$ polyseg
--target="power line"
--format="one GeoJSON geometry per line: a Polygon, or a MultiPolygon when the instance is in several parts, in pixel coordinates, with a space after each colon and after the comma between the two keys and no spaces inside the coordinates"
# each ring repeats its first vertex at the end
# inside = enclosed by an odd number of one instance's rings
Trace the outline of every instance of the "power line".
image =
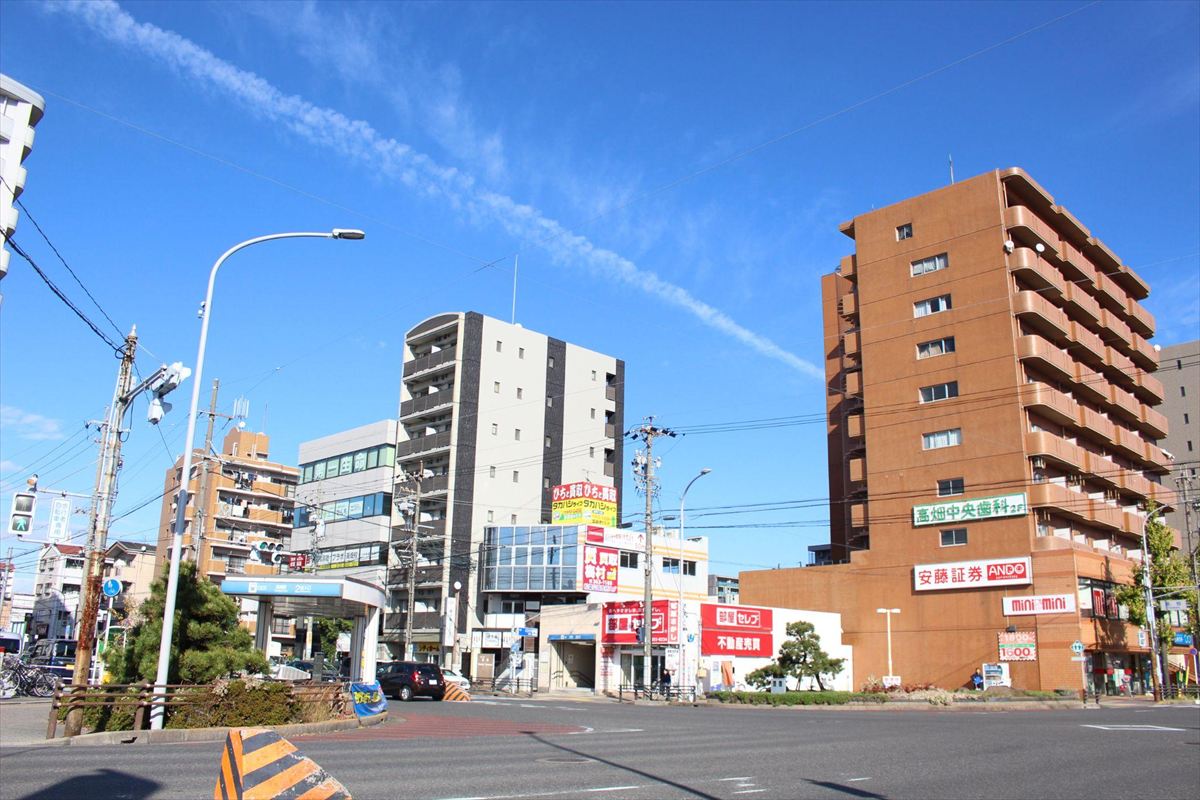
{"type": "Polygon", "coordinates": [[[17,243],[14,238],[6,233],[5,238],[8,245],[20,256],[31,265],[37,274],[56,296],[107,345],[119,356],[122,350],[121,346],[106,334],[59,289],[37,264],[17,243]]]}

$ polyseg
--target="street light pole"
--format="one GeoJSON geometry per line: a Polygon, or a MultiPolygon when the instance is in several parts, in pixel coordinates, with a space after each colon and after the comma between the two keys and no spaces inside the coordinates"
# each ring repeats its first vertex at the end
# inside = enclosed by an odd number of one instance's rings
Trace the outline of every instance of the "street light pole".
{"type": "Polygon", "coordinates": [[[1161,516],[1166,507],[1158,506],[1147,513],[1142,528],[1142,550],[1143,568],[1142,572],[1146,611],[1146,618],[1150,631],[1150,638],[1152,661],[1153,696],[1156,701],[1162,698],[1162,678],[1160,665],[1157,623],[1151,581],[1151,559],[1148,547],[1148,526],[1156,515],[1161,516]]]}
{"type": "MultiPolygon", "coordinates": [[[[346,229],[334,229],[329,232],[295,232],[274,234],[253,238],[242,242],[229,249],[217,259],[210,272],[205,299],[199,311],[201,326],[178,490],[175,497],[176,507],[165,600],[162,630],[154,691],[160,701],[168,680],[181,553],[199,400],[215,280],[219,269],[226,260],[235,253],[250,246],[271,240],[291,238],[323,238],[359,240],[366,236],[362,231],[346,229]]],[[[162,729],[165,717],[165,705],[152,705],[151,729],[162,729]]]]}
{"type": "Polygon", "coordinates": [[[887,665],[887,677],[893,676],[892,644],[891,625],[891,618],[892,614],[898,614],[902,611],[898,608],[877,608],[875,612],[886,615],[887,665]]]}
{"type": "MultiPolygon", "coordinates": [[[[679,526],[679,596],[678,600],[680,619],[679,668],[682,674],[684,667],[684,644],[687,632],[686,617],[684,609],[684,594],[683,590],[684,578],[684,545],[685,523],[685,502],[688,491],[696,481],[712,472],[711,468],[706,467],[701,469],[699,473],[691,479],[681,494],[680,501],[679,526]]],[[[676,680],[676,689],[682,689],[683,684],[676,680]]]]}

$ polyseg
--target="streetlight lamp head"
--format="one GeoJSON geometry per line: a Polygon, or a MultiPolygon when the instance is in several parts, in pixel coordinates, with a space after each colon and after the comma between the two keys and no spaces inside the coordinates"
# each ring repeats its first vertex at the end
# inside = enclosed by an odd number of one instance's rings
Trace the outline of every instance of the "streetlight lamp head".
{"type": "Polygon", "coordinates": [[[365,232],[357,229],[346,229],[336,228],[331,231],[332,238],[348,240],[361,240],[365,238],[365,232]]]}
{"type": "Polygon", "coordinates": [[[453,585],[454,591],[457,592],[461,590],[462,588],[462,583],[459,581],[455,581],[453,585]]]}
{"type": "Polygon", "coordinates": [[[702,475],[706,475],[712,472],[712,468],[701,468],[700,473],[702,475]]]}
{"type": "Polygon", "coordinates": [[[888,609],[884,608],[876,608],[876,613],[884,614],[888,612],[888,609]]]}

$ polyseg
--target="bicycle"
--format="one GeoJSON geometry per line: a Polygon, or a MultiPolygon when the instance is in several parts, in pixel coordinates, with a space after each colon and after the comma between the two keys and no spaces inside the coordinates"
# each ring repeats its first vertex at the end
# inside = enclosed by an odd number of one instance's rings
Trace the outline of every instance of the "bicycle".
{"type": "Polygon", "coordinates": [[[53,674],[22,662],[18,657],[6,654],[0,666],[0,698],[7,699],[22,694],[37,697],[51,697],[57,689],[57,678],[53,674]]]}

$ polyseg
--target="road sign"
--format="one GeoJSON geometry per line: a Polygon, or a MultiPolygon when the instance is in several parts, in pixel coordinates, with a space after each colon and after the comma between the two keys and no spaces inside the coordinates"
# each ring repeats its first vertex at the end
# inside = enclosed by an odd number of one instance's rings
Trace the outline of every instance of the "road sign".
{"type": "Polygon", "coordinates": [[[1165,599],[1160,601],[1160,608],[1164,611],[1187,611],[1188,607],[1188,601],[1180,599],[1165,599]]]}
{"type": "Polygon", "coordinates": [[[1083,654],[1085,649],[1084,645],[1081,641],[1077,640],[1071,645],[1071,651],[1078,656],[1083,654]]]}
{"type": "Polygon", "coordinates": [[[538,629],[534,627],[520,627],[515,629],[516,634],[521,637],[534,637],[538,636],[538,629]]]}
{"type": "Polygon", "coordinates": [[[1077,656],[1072,656],[1070,661],[1077,662],[1082,662],[1086,661],[1086,656],[1079,655],[1077,656]]]}
{"type": "Polygon", "coordinates": [[[52,499],[51,506],[51,512],[47,540],[51,542],[65,542],[69,537],[69,526],[72,507],[71,499],[61,497],[52,499]]]}
{"type": "Polygon", "coordinates": [[[36,505],[36,494],[32,492],[18,492],[13,495],[7,532],[21,536],[31,532],[36,505]]]}
{"type": "Polygon", "coordinates": [[[115,578],[109,578],[102,583],[102,591],[104,596],[112,598],[117,596],[120,594],[122,587],[121,582],[115,578]]]}

